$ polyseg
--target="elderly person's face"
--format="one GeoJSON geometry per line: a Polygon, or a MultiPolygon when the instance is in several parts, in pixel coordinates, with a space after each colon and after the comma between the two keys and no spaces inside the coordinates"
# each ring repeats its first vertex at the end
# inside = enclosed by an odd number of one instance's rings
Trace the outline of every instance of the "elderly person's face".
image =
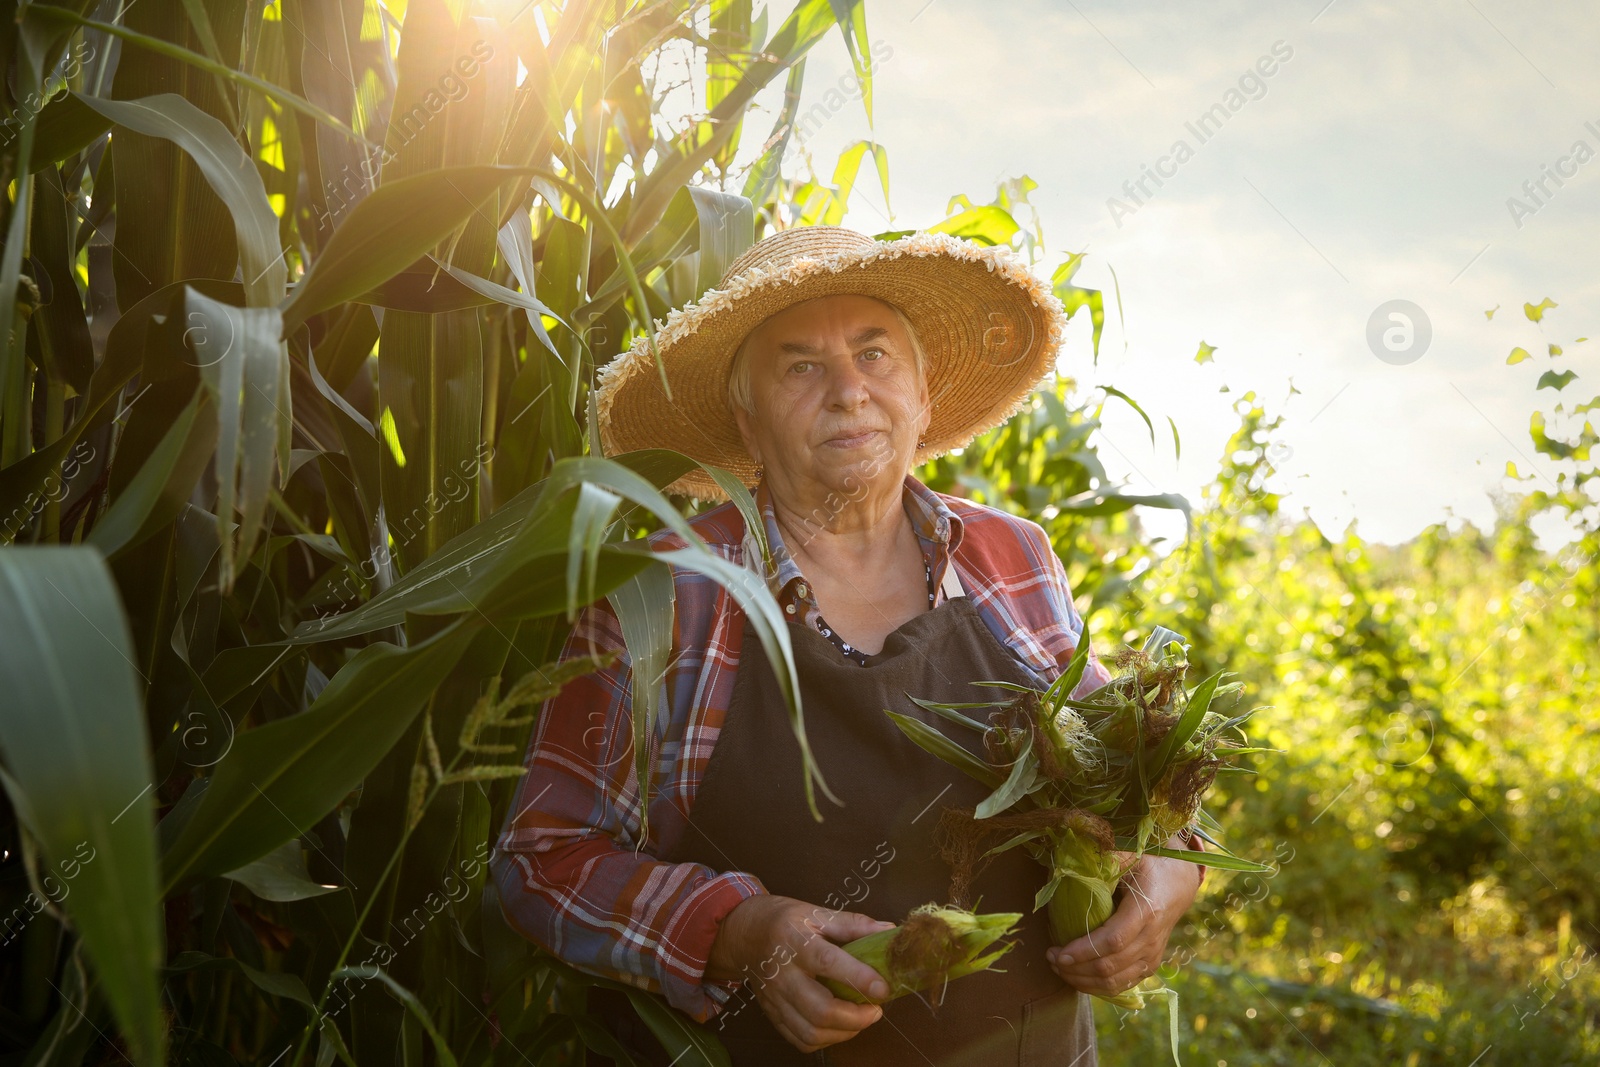
{"type": "Polygon", "coordinates": [[[839,294],[803,302],[766,319],[750,336],[747,357],[753,415],[737,408],[734,414],[748,451],[762,465],[775,492],[805,494],[823,489],[855,495],[864,488],[887,486],[897,491],[912,466],[917,442],[929,422],[928,390],[917,368],[911,340],[892,307],[871,297],[839,294]]]}

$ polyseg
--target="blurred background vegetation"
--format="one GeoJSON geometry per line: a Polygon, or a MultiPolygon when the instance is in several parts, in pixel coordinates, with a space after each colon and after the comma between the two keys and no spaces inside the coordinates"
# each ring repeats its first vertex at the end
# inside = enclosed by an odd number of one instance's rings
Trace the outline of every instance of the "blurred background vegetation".
{"type": "MultiPolygon", "coordinates": [[[[662,651],[665,570],[628,543],[701,505],[660,495],[689,461],[657,453],[603,459],[591,451],[594,372],[773,228],[841,221],[859,177],[890,189],[890,147],[862,141],[821,166],[795,134],[847,106],[872,109],[872,57],[864,3],[803,1],[783,18],[748,1],[144,0],[5,3],[0,218],[0,335],[0,742],[7,802],[0,831],[0,1064],[574,1063],[609,1042],[584,1010],[585,980],[506,929],[484,871],[538,706],[562,677],[549,666],[576,606],[609,595],[640,638],[639,661],[662,651]],[[855,82],[802,108],[805,53],[825,40],[851,55],[855,82]]],[[[1229,780],[1212,804],[1236,852],[1279,863],[1273,877],[1215,875],[1175,941],[1166,979],[1180,991],[1186,1063],[1576,1064],[1600,1061],[1600,911],[1591,870],[1600,728],[1594,721],[1600,534],[1587,404],[1564,403],[1574,377],[1551,371],[1530,403],[1530,442],[1561,475],[1502,497],[1495,529],[1435,526],[1399,547],[1337,539],[1279,511],[1292,456],[1270,404],[1249,393],[1205,499],[1125,493],[1098,458],[1105,405],[1127,405],[1178,446],[1176,423],[1119,390],[1064,379],[1003,428],[918,472],[931,485],[1039,520],[1053,536],[1102,654],[1160,623],[1187,635],[1201,676],[1223,665],[1242,674],[1264,744],[1258,777],[1229,780]],[[1137,522],[1141,506],[1183,510],[1192,530],[1180,546],[1153,542],[1137,522]],[[1529,522],[1554,511],[1578,534],[1561,552],[1539,551],[1529,522]]],[[[1096,354],[1107,300],[1074,280],[1084,255],[1045,244],[1021,177],[952,199],[945,219],[902,220],[1026,255],[1075,315],[1068,373],[1096,354]]],[[[1165,1020],[1097,1006],[1105,1063],[1164,1060],[1165,1020]]],[[[720,1062],[637,990],[636,1002],[683,1062],[720,1062]]],[[[1559,359],[1558,310],[1527,304],[1528,347],[1559,359]]],[[[720,573],[775,630],[765,650],[783,670],[782,625],[767,594],[720,573]]]]}

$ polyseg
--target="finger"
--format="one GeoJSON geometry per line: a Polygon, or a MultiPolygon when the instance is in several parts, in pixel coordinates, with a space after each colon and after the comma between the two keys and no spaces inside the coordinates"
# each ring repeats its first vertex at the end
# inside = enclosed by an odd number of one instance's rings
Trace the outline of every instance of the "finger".
{"type": "Polygon", "coordinates": [[[797,972],[783,989],[785,999],[809,1023],[816,1028],[856,1033],[882,1018],[882,1008],[876,1004],[859,1004],[836,996],[818,980],[797,972]]]}
{"type": "Polygon", "coordinates": [[[1148,923],[1150,916],[1148,910],[1140,906],[1132,893],[1123,897],[1110,918],[1098,928],[1075,940],[1049,952],[1066,958],[1067,963],[1100,957],[1115,955],[1128,949],[1136,942],[1148,923]]]}
{"type": "Polygon", "coordinates": [[[790,1036],[791,1043],[808,1051],[850,1039],[881,1016],[882,1009],[874,1005],[858,1005],[833,998],[821,985],[806,978],[804,983],[776,991],[774,1006],[790,1036]]]}
{"type": "Polygon", "coordinates": [[[1061,979],[1081,991],[1097,995],[1112,996],[1137,986],[1155,970],[1146,960],[1135,958],[1117,961],[1114,965],[1111,959],[1096,960],[1093,967],[1064,968],[1057,965],[1052,966],[1061,979]]]}
{"type": "MultiPolygon", "coordinates": [[[[844,984],[872,1000],[882,1000],[888,997],[890,990],[888,983],[871,967],[855,958],[838,946],[826,941],[818,941],[806,945],[800,955],[799,961],[803,970],[816,977],[827,977],[844,984]]],[[[827,993],[826,989],[819,984],[818,988],[827,993]]]]}
{"type": "Polygon", "coordinates": [[[788,1013],[784,1010],[782,1002],[775,999],[771,1000],[763,998],[758,1002],[765,1016],[782,1038],[804,1054],[816,1051],[816,1047],[809,1045],[798,1036],[788,1021],[788,1013]]]}
{"type": "Polygon", "coordinates": [[[1148,953],[1139,947],[1116,955],[1084,959],[1069,964],[1061,962],[1064,957],[1058,956],[1052,957],[1047,953],[1047,963],[1064,981],[1081,988],[1091,984],[1098,990],[1103,985],[1131,973],[1137,973],[1141,978],[1152,970],[1148,962],[1148,953]]]}
{"type": "Polygon", "coordinates": [[[822,910],[815,915],[813,920],[820,932],[829,939],[838,943],[844,943],[894,927],[894,923],[873,919],[865,915],[851,912],[822,910]]]}
{"type": "Polygon", "coordinates": [[[1063,979],[1070,986],[1080,992],[1103,997],[1114,997],[1140,984],[1142,980],[1129,971],[1129,974],[1108,980],[1096,978],[1091,980],[1077,978],[1063,979]]]}

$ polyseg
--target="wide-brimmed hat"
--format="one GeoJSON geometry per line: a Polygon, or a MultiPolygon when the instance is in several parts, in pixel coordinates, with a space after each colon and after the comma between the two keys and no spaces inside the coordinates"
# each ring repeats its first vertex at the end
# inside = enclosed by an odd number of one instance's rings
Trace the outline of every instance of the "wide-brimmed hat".
{"type": "MultiPolygon", "coordinates": [[[[758,242],[732,263],[718,285],[658,323],[656,341],[672,394],[668,400],[647,337],[637,338],[631,349],[600,369],[597,403],[602,444],[609,455],[646,448],[669,448],[731,471],[748,486],[756,483],[757,467],[745,448],[730,405],[728,383],[734,354],[745,337],[767,318],[799,302],[836,294],[866,294],[900,308],[912,325],[924,350],[931,411],[918,463],[940,456],[1007,420],[1052,373],[1066,320],[1062,304],[1019,256],[1007,248],[983,246],[944,234],[923,232],[884,242],[841,227],[814,226],[787,229],[758,242]]],[[[706,500],[725,496],[709,476],[696,469],[670,488],[706,500]]]]}

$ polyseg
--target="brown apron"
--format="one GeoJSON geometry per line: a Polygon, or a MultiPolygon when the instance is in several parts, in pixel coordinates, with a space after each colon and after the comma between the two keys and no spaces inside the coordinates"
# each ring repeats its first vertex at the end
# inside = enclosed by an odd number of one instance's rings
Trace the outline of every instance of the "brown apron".
{"type": "MultiPolygon", "coordinates": [[[[844,806],[817,797],[825,821],[815,822],[805,804],[800,757],[774,673],[747,619],[732,703],[695,799],[688,828],[662,859],[753,873],[774,894],[899,922],[917,905],[947,900],[951,871],[937,853],[933,832],[942,808],[975,806],[989,790],[911,743],[882,711],[887,708],[937,722],[907,698],[908,694],[945,703],[995,699],[1004,691],[969,685],[972,680],[1001,680],[1037,686],[1042,682],[990,630],[968,598],[958,595],[902,624],[864,667],[847,659],[822,635],[798,623],[789,623],[809,742],[823,775],[844,806]]],[[[975,974],[950,983],[937,1010],[913,995],[886,1004],[884,1017],[850,1040],[808,1056],[789,1045],[771,1025],[747,986],[742,988],[704,1028],[726,1044],[737,1067],[783,1067],[787,1065],[994,1065],[1096,1067],[1091,999],[1065,985],[1043,958],[1049,942],[1045,911],[1033,911],[1033,899],[1046,874],[1021,848],[998,856],[973,887],[980,911],[1024,913],[1016,946],[1000,961],[1004,971],[975,974]]],[[[648,1062],[667,1062],[623,998],[607,995],[592,1000],[616,1036],[648,1062]]],[[[943,731],[981,756],[980,735],[946,726],[943,731]]]]}

